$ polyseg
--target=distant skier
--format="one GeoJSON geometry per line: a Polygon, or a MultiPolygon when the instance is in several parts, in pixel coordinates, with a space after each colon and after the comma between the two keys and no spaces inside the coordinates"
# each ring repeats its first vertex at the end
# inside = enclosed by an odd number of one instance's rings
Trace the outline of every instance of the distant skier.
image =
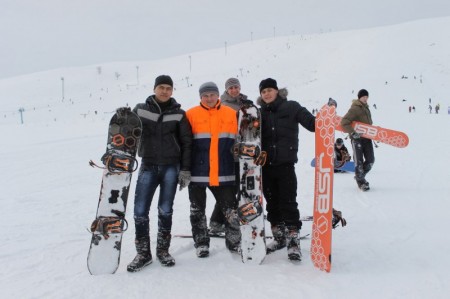
{"type": "Polygon", "coordinates": [[[367,90],[361,89],[358,93],[358,99],[354,100],[348,112],[341,120],[341,125],[345,132],[349,133],[351,138],[354,156],[355,168],[355,179],[359,188],[364,191],[368,191],[370,189],[369,184],[365,179],[366,174],[370,171],[375,161],[373,145],[372,140],[362,137],[359,133],[355,131],[351,125],[352,121],[357,121],[372,125],[372,119],[368,103],[369,94],[367,90]]]}
{"type": "Polygon", "coordinates": [[[343,172],[340,170],[336,168],[338,168],[342,167],[345,163],[351,160],[351,157],[346,147],[342,138],[337,138],[334,146],[335,158],[335,167],[334,171],[337,172],[343,172]]]}

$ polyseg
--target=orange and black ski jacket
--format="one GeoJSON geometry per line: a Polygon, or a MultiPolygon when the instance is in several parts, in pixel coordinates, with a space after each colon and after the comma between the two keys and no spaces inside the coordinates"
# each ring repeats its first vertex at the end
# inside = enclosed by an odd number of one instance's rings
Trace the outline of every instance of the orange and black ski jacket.
{"type": "Polygon", "coordinates": [[[232,108],[221,105],[220,99],[217,104],[212,108],[206,106],[201,103],[197,106],[188,110],[186,114],[192,128],[193,136],[191,167],[191,184],[195,185],[210,186],[235,185],[234,166],[234,160],[232,150],[237,132],[237,124],[236,113],[232,108]]]}

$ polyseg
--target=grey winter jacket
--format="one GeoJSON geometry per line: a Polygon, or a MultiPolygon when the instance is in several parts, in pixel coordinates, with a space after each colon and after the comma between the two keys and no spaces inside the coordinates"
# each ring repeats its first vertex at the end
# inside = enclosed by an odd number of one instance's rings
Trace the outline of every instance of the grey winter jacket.
{"type": "Polygon", "coordinates": [[[227,106],[237,111],[240,109],[241,102],[244,101],[249,101],[247,96],[243,94],[240,94],[235,98],[232,97],[225,91],[220,98],[221,100],[222,105],[227,106]]]}

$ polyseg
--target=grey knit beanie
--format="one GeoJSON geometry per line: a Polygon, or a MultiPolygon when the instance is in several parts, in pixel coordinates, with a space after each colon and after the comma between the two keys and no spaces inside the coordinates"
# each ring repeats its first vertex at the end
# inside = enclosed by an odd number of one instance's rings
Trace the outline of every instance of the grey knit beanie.
{"type": "Polygon", "coordinates": [[[203,83],[200,87],[199,90],[200,98],[203,94],[208,93],[217,93],[215,94],[219,95],[219,90],[217,86],[214,82],[205,82],[207,83],[203,83]]]}

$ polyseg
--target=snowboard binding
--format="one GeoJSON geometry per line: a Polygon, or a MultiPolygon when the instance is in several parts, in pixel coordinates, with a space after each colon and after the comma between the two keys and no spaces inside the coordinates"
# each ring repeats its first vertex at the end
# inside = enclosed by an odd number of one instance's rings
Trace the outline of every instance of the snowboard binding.
{"type": "Polygon", "coordinates": [[[237,157],[249,157],[254,159],[255,166],[256,165],[262,166],[265,164],[267,157],[267,152],[263,151],[261,151],[260,147],[258,145],[242,143],[236,143],[233,148],[233,154],[237,157]]]}
{"type": "Polygon", "coordinates": [[[94,220],[91,225],[90,232],[93,233],[98,233],[102,235],[106,239],[108,239],[110,234],[121,233],[125,232],[128,228],[128,223],[122,214],[124,214],[114,210],[112,212],[116,213],[119,216],[110,216],[100,217],[94,220]]]}
{"type": "Polygon", "coordinates": [[[103,169],[107,169],[110,174],[131,173],[137,170],[138,166],[137,159],[126,154],[124,154],[114,151],[108,151],[102,156],[101,160],[106,167],[102,167],[95,164],[92,160],[88,161],[90,166],[99,168],[103,169]]]}
{"type": "Polygon", "coordinates": [[[240,206],[237,211],[239,219],[241,225],[245,225],[249,223],[263,213],[262,208],[262,207],[259,201],[259,199],[253,201],[240,206]]]}

